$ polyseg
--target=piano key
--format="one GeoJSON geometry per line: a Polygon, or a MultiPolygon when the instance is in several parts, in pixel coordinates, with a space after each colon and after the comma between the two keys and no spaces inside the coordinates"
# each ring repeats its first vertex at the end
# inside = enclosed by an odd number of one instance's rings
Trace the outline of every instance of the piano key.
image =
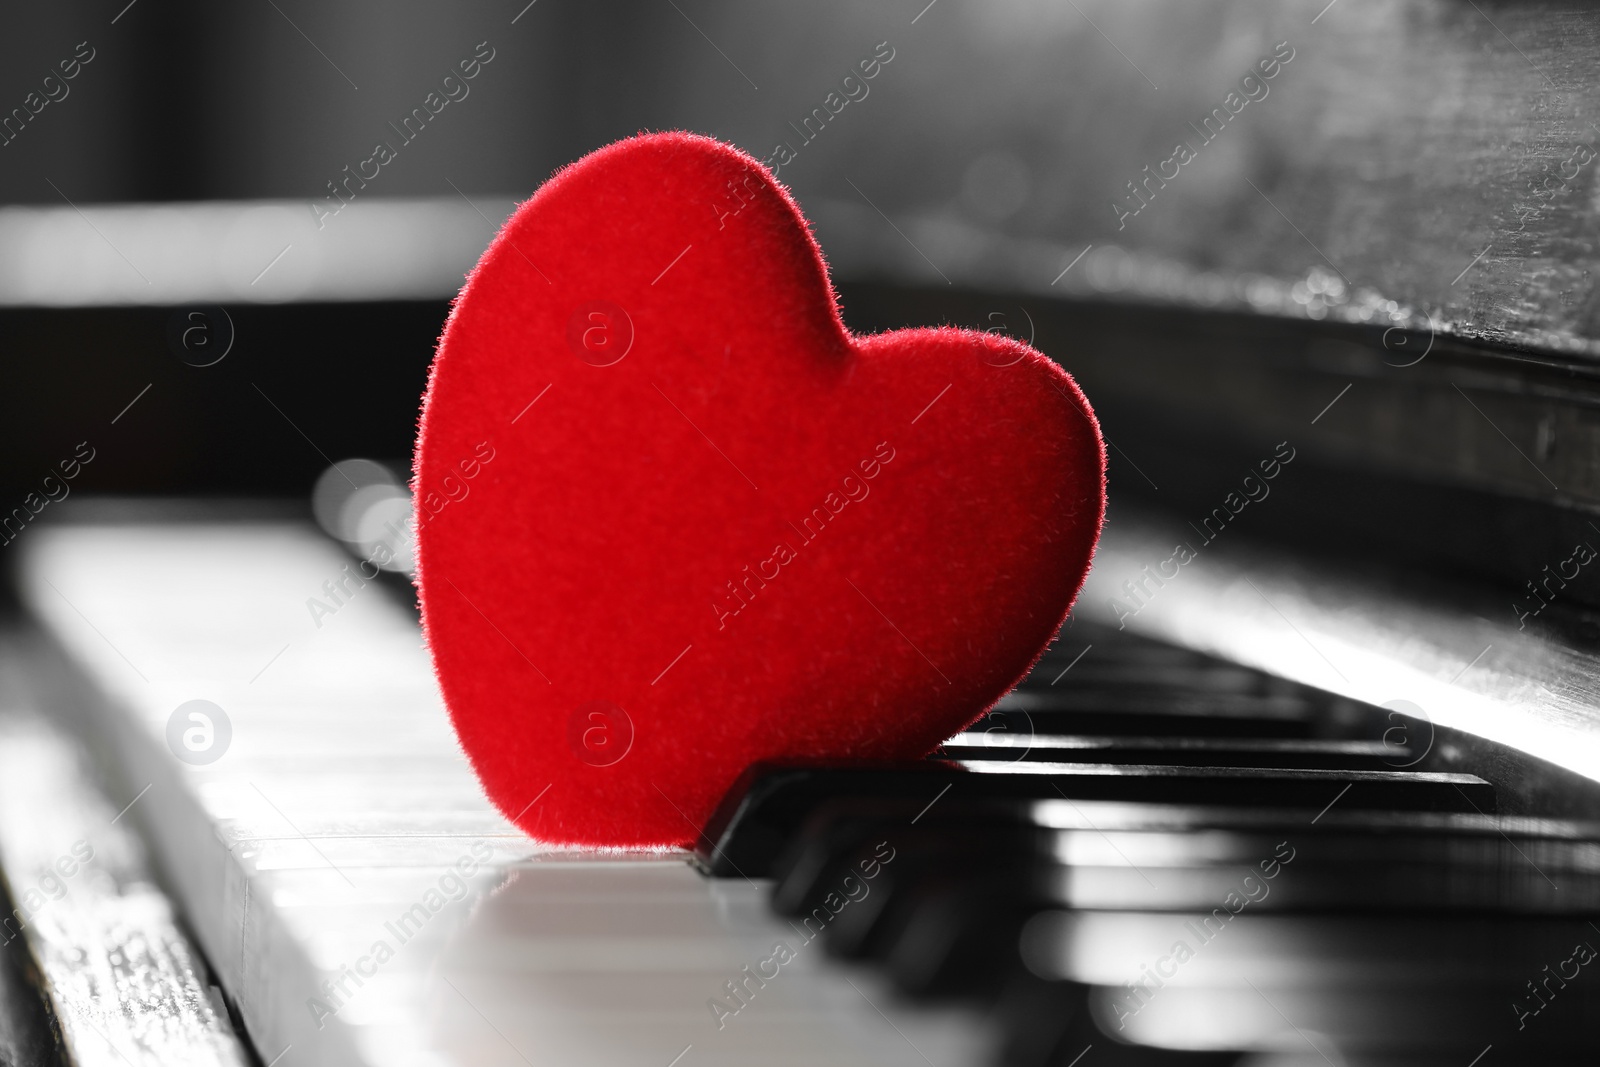
{"type": "Polygon", "coordinates": [[[1336,712],[1341,699],[1308,688],[1275,681],[1257,671],[1234,668],[1201,671],[1148,669],[1136,662],[1116,671],[1092,670],[1080,663],[1065,675],[1049,678],[1049,665],[1042,662],[995,706],[1001,710],[1057,707],[1091,707],[1097,702],[1110,708],[1159,709],[1161,701],[1171,701],[1181,706],[1189,704],[1245,709],[1258,714],[1286,718],[1311,718],[1336,712]]]}
{"type": "MultiPolygon", "coordinates": [[[[185,677],[236,686],[236,742],[229,759],[209,768],[183,768],[156,804],[162,823],[199,820],[229,848],[207,863],[249,881],[257,930],[228,935],[239,901],[193,877],[192,908],[216,930],[237,960],[248,960],[241,1007],[288,1034],[297,1011],[308,1062],[519,1062],[529,1047],[556,1058],[636,1062],[679,1033],[696,1060],[773,1061],[772,1046],[791,1062],[975,1062],[998,1029],[1008,1057],[1032,1047],[1035,1062],[1231,1058],[1231,1050],[1144,1049],[1100,1035],[1089,1012],[1073,1013],[1089,986],[1028,976],[1020,950],[1028,918],[1063,906],[1198,907],[1241,871],[1250,847],[1289,827],[1302,832],[1302,891],[1280,876],[1252,920],[1349,900],[1363,885],[1351,875],[1398,857],[1400,877],[1367,883],[1370,911],[1442,885],[1468,903],[1511,888],[1529,906],[1531,881],[1493,875],[1514,845],[1560,881],[1584,870],[1586,832],[1572,825],[1478,816],[1494,807],[1492,788],[1475,777],[1323,767],[1197,766],[1085,758],[1015,766],[992,760],[920,763],[845,774],[817,767],[789,810],[731,792],[723,827],[753,835],[707,835],[700,860],[719,864],[724,841],[773,857],[806,836],[830,802],[895,828],[901,850],[862,896],[826,920],[788,922],[762,914],[763,886],[729,868],[709,883],[672,857],[597,859],[517,850],[520,836],[484,806],[454,749],[417,652],[415,625],[391,602],[340,614],[348,629],[293,646],[251,692],[238,641],[277,651],[239,618],[213,629],[173,619],[177,648],[149,639],[150,615],[127,610],[127,585],[152,580],[74,559],[60,588],[114,622],[104,635],[160,665],[145,692],[102,638],[86,630],[36,582],[34,606],[113,700],[103,720],[129,742],[123,758],[171,774],[171,760],[146,758],[185,677]],[[354,967],[450,862],[450,849],[476,844],[490,855],[460,905],[451,904],[403,946],[406,954],[357,986],[354,967]],[[987,1025],[962,1010],[910,1011],[893,991],[939,992],[938,980],[917,987],[903,956],[926,938],[916,925],[953,934],[957,950],[923,964],[990,1008],[987,1025]],[[716,1019],[705,1002],[741,1003],[726,986],[772,949],[774,938],[795,943],[800,965],[754,992],[732,1018],[716,1019]],[[267,978],[314,995],[322,981],[345,996],[323,1032],[308,1027],[307,1003],[270,998],[267,978]],[[887,964],[885,982],[829,961],[851,936],[887,964]],[[1009,998],[1027,988],[1045,1008],[1019,1016],[1009,998]],[[363,737],[389,728],[375,759],[359,751],[363,737]],[[1470,838],[1465,859],[1427,835],[1470,838]],[[932,909],[942,896],[954,917],[946,930],[932,909]],[[709,1038],[694,1036],[702,1012],[709,1038]],[[428,778],[407,796],[403,783],[428,778]]],[[[1330,760],[1378,753],[1362,707],[1224,672],[1189,707],[1255,700],[1252,724],[1292,722],[1300,737],[1207,732],[1208,718],[1170,714],[1167,737],[1130,742],[1150,752],[1293,753],[1330,760]]],[[[228,599],[197,594],[212,611],[290,618],[267,581],[240,581],[228,599]]],[[[161,599],[190,572],[218,570],[135,538],[161,599]]],[[[1080,712],[1042,713],[1042,737],[1072,738],[1080,712]]],[[[156,840],[170,851],[193,840],[164,829],[156,840]]],[[[1106,702],[1096,714],[1141,722],[1106,702]]],[[[839,840],[821,855],[833,864],[849,843],[839,840]]]]}
{"type": "Polygon", "coordinates": [[[1328,740],[1315,738],[1111,737],[968,731],[948,740],[935,755],[954,760],[986,759],[998,762],[1013,762],[1021,759],[1196,766],[1238,766],[1312,769],[1383,770],[1405,765],[1415,758],[1409,749],[1379,740],[1328,740]]]}
{"type": "MultiPolygon", "coordinates": [[[[1500,913],[1590,915],[1600,912],[1600,888],[1592,875],[1583,882],[1560,874],[1562,891],[1541,872],[1526,869],[1519,883],[1508,888],[1501,871],[1465,871],[1454,865],[1402,865],[1378,878],[1362,878],[1359,855],[1319,864],[1302,863],[1273,881],[1249,864],[1194,868],[1141,865],[1087,867],[1007,854],[1002,847],[988,852],[963,839],[947,854],[927,855],[905,847],[864,898],[855,901],[827,927],[829,952],[851,958],[874,957],[885,961],[902,990],[918,993],[964,991],[1010,963],[1005,941],[1031,914],[1050,907],[1098,908],[1199,909],[1224,921],[1243,909],[1257,916],[1319,909],[1385,914],[1431,912],[1436,915],[1500,913]]],[[[819,900],[799,914],[826,917],[828,908],[819,900]]],[[[1375,855],[1367,864],[1381,864],[1385,857],[1375,855]]],[[[1273,856],[1268,843],[1259,854],[1273,856]]]]}
{"type": "MultiPolygon", "coordinates": [[[[0,698],[0,865],[15,897],[0,933],[13,974],[19,954],[29,953],[67,1058],[80,1067],[164,1067],[175,1062],[202,1067],[244,1067],[252,1058],[237,1037],[198,952],[182,931],[169,901],[157,886],[126,814],[94,785],[84,754],[61,732],[8,699],[0,698]]],[[[17,666],[14,642],[8,642],[0,669],[17,666]]]]}
{"type": "MultiPolygon", "coordinates": [[[[1160,912],[1137,910],[1049,910],[1032,916],[1021,936],[1021,954],[1030,971],[1043,978],[1112,987],[1143,983],[1156,992],[1179,987],[1212,988],[1258,984],[1264,988],[1381,987],[1422,988],[1468,987],[1505,990],[1513,998],[1525,979],[1544,978],[1543,968],[1573,956],[1574,946],[1597,940],[1586,917],[1448,916],[1412,912],[1353,915],[1333,911],[1308,915],[1273,913],[1246,899],[1235,912],[1218,901],[1216,909],[1160,912]]],[[[1573,990],[1587,985],[1572,977],[1586,966],[1579,961],[1567,976],[1573,990]]]]}
{"type": "MultiPolygon", "coordinates": [[[[941,840],[966,839],[987,832],[1011,842],[1037,831],[1032,820],[1032,805],[1013,801],[951,797],[935,814],[931,808],[914,824],[918,810],[895,798],[843,798],[827,801],[810,814],[784,852],[774,862],[769,873],[775,879],[772,906],[781,914],[795,915],[806,912],[820,895],[829,890],[844,873],[859,870],[850,857],[864,848],[897,856],[912,841],[934,835],[941,840]]],[[[867,866],[872,871],[883,861],[867,866]]]]}
{"type": "Polygon", "coordinates": [[[851,906],[848,920],[829,928],[831,950],[882,954],[901,989],[922,995],[968,991],[989,979],[1008,942],[1030,914],[1049,907],[1178,909],[1219,907],[1239,891],[1244,875],[1254,911],[1336,909],[1588,914],[1600,911],[1600,826],[1534,820],[1385,812],[1332,812],[1313,825],[1314,813],[1230,811],[1058,802],[1034,805],[1029,836],[1026,806],[969,805],[947,800],[908,830],[906,807],[881,801],[866,810],[836,801],[815,813],[778,867],[773,906],[783,914],[802,915],[817,907],[880,838],[894,840],[897,864],[872,886],[870,907],[851,906]],[[1272,859],[1285,853],[1283,837],[1292,838],[1293,874],[1272,859]],[[1051,823],[1080,827],[1068,833],[1043,832],[1051,823]],[[1232,832],[1198,829],[1208,824],[1232,826],[1232,832]],[[887,935],[862,919],[889,923],[887,935]]]}
{"type": "Polygon", "coordinates": [[[1275,1051],[1310,1048],[1335,1062],[1346,1055],[1364,1053],[1419,1053],[1449,1057],[1466,1064],[1492,1046],[1501,1062],[1543,1064],[1549,1055],[1593,1055],[1592,1021],[1600,1002],[1576,989],[1570,999],[1556,1001],[1537,1023],[1518,1031],[1511,1005],[1516,996],[1513,976],[1507,975],[1503,986],[1490,990],[1416,987],[1400,990],[1380,988],[1304,989],[1245,984],[1223,987],[1167,987],[1132,1011],[1125,988],[1096,987],[1089,992],[1089,1011],[1103,1035],[1158,1048],[1188,1051],[1275,1051]]]}
{"type": "Polygon", "coordinates": [[[992,715],[1026,715],[1037,732],[1069,734],[1114,735],[1302,737],[1316,736],[1317,719],[1298,703],[1234,698],[1215,698],[1162,691],[1145,694],[1086,691],[1039,694],[1019,689],[1002,699],[992,715]]]}
{"type": "Polygon", "coordinates": [[[998,879],[941,879],[916,887],[898,934],[886,950],[884,964],[895,987],[911,997],[945,999],[957,996],[982,996],[985,989],[996,987],[995,976],[1016,971],[1016,949],[1027,921],[1043,907],[1043,894],[1034,894],[1014,880],[1003,886],[1010,896],[991,892],[998,879]]]}
{"type": "MultiPolygon", "coordinates": [[[[1295,836],[1298,851],[1291,878],[1264,879],[1258,865],[1273,862],[1276,838],[1239,839],[1239,855],[1207,862],[1157,854],[1173,843],[1132,840],[1120,834],[1037,834],[1031,843],[1014,843],[992,828],[995,840],[984,843],[981,832],[953,836],[948,847],[936,848],[896,842],[899,865],[885,884],[875,887],[881,907],[892,907],[897,887],[922,870],[947,871],[936,883],[981,887],[991,908],[1061,906],[1080,908],[1134,907],[1163,910],[1220,905],[1248,875],[1250,890],[1264,896],[1258,910],[1430,911],[1573,916],[1600,913],[1600,878],[1591,867],[1576,872],[1570,864],[1530,861],[1513,842],[1484,842],[1471,862],[1460,855],[1431,856],[1407,854],[1413,844],[1420,853],[1429,841],[1393,841],[1390,848],[1377,848],[1369,837],[1331,841],[1295,836]]],[[[818,881],[819,889],[835,885],[871,848],[864,844],[818,881]]],[[[805,915],[820,904],[815,892],[782,913],[805,915]]],[[[1594,846],[1587,846],[1584,859],[1591,859],[1594,846]]]]}
{"type": "MultiPolygon", "coordinates": [[[[787,915],[807,911],[849,863],[849,853],[881,840],[903,854],[966,849],[969,837],[1007,842],[1019,859],[1069,868],[1075,877],[1039,883],[1066,903],[1084,907],[1102,906],[1096,893],[1141,894],[1150,907],[1182,906],[1144,877],[1131,889],[1115,884],[1137,870],[1190,872],[1185,877],[1203,878],[1202,870],[1258,865],[1286,843],[1301,868],[1330,869],[1331,883],[1307,879],[1273,900],[1301,902],[1336,893],[1338,879],[1357,859],[1400,869],[1394,878],[1366,873],[1371,863],[1358,864],[1370,896],[1373,878],[1385,878],[1389,901],[1416,900],[1435,906],[1548,912],[1585,908],[1600,869],[1600,824],[1495,816],[1386,811],[1306,811],[1064,801],[1022,802],[946,797],[934,808],[894,799],[828,801],[813,811],[775,865],[774,908],[787,915]]],[[[986,872],[965,864],[958,871],[970,878],[986,872]]]]}
{"type": "Polygon", "coordinates": [[[1600,837],[1600,821],[1562,819],[1523,815],[1389,809],[1345,808],[1343,800],[1316,811],[1287,808],[1229,807],[1196,804],[1071,800],[1058,797],[1019,803],[1037,825],[1066,829],[1176,830],[1215,828],[1255,829],[1292,828],[1308,823],[1315,826],[1345,826],[1378,832],[1435,831],[1493,836],[1501,834],[1537,840],[1588,841],[1600,837]]]}
{"type": "Polygon", "coordinates": [[[1089,988],[1076,983],[1048,981],[1024,973],[1008,976],[998,990],[993,1017],[1004,1033],[996,1059],[997,1067],[1231,1067],[1244,1062],[1232,1051],[1180,1050],[1130,1044],[1108,1037],[1098,1028],[1089,1011],[1089,988]]]}
{"type": "Polygon", "coordinates": [[[982,1018],[961,1010],[930,1013],[899,1003],[879,976],[845,971],[765,908],[765,885],[703,878],[683,853],[611,855],[539,849],[490,806],[457,750],[413,616],[392,600],[357,596],[317,630],[306,619],[304,599],[345,563],[321,538],[294,524],[62,527],[32,531],[22,567],[23,597],[96,695],[85,714],[125,777],[153,785],[136,808],[198,938],[246,1022],[264,1063],[292,1045],[280,1066],[574,1063],[799,1063],[977,1065],[993,1037],[982,1018]],[[230,749],[209,766],[189,766],[173,758],[163,733],[174,707],[201,692],[225,708],[235,727],[230,749]],[[743,974],[772,956],[781,941],[796,954],[763,989],[743,974]],[[743,1007],[726,987],[751,981],[743,1007]]]}
{"type": "Polygon", "coordinates": [[[1054,797],[1088,800],[1190,801],[1201,804],[1241,804],[1314,809],[1338,803],[1348,808],[1398,808],[1429,811],[1494,811],[1493,788],[1474,775],[1397,772],[1109,765],[1036,762],[1002,764],[980,761],[950,764],[932,762],[834,767],[758,765],[749,769],[731,788],[701,834],[695,853],[707,871],[720,876],[764,876],[804,819],[818,804],[837,797],[924,799],[929,806],[949,792],[962,799],[1042,800],[1054,797]]]}
{"type": "Polygon", "coordinates": [[[834,973],[819,948],[787,924],[770,921],[761,889],[737,880],[716,885],[715,893],[681,862],[637,864],[629,871],[590,861],[525,865],[484,904],[467,937],[456,942],[443,960],[446,976],[463,970],[462,993],[510,1034],[520,1031],[553,1057],[552,1040],[575,1052],[602,1049],[619,1061],[637,1062],[669,1045],[666,1058],[692,1042],[696,1057],[721,1062],[764,1060],[763,1047],[785,1062],[916,1061],[914,1051],[889,1026],[857,1026],[849,1020],[871,1002],[890,1012],[923,1052],[938,1061],[970,1062],[973,1052],[960,1015],[908,1021],[873,980],[852,974],[857,990],[834,973]],[[760,978],[758,961],[772,957],[776,939],[794,948],[794,957],[760,978]],[[707,1010],[712,999],[734,1011],[719,1018],[707,1010]],[[807,1034],[827,1018],[834,1034],[807,1034]],[[747,1009],[728,990],[729,982],[742,991],[747,1009]]]}
{"type": "MultiPolygon", "coordinates": [[[[1489,587],[1448,581],[1437,587],[1411,581],[1406,566],[1352,566],[1351,557],[1295,552],[1244,541],[1211,546],[1132,626],[1151,637],[1172,640],[1357,699],[1384,701],[1400,695],[1419,703],[1456,750],[1482,767],[1494,765],[1523,791],[1526,804],[1578,814],[1593,813],[1600,770],[1600,738],[1593,728],[1596,663],[1590,623],[1573,614],[1567,622],[1522,626],[1489,587]],[[1335,670],[1318,650],[1334,656],[1335,670]]],[[[1104,537],[1079,610],[1087,617],[1100,611],[1117,574],[1137,570],[1166,537],[1160,518],[1129,511],[1117,533],[1104,537]]]]}
{"type": "Polygon", "coordinates": [[[996,1055],[996,1067],[1049,1067],[1070,1062],[1085,1046],[1076,1039],[1087,1017],[1088,987],[1075,983],[1042,979],[1025,970],[1019,969],[985,986],[994,998],[990,1016],[1001,1033],[996,1055]]]}
{"type": "MultiPolygon", "coordinates": [[[[61,1061],[49,1024],[48,1008],[39,984],[34,963],[23,940],[9,935],[0,938],[0,1063],[8,1067],[61,1067],[61,1061]]],[[[0,891],[0,907],[8,917],[18,906],[0,891]]]]}
{"type": "Polygon", "coordinates": [[[1592,1031],[1585,1023],[1600,1007],[1600,986],[1580,982],[1582,967],[1596,959],[1592,924],[1582,920],[1447,918],[1417,914],[1364,917],[1251,914],[1247,909],[1231,919],[1201,913],[1045,912],[1031,919],[1019,942],[1028,967],[1042,978],[1091,983],[1090,1013],[1103,1033],[1172,1049],[1279,1049],[1289,1031],[1314,1033],[1332,1042],[1327,1052],[1459,1049],[1473,1055],[1491,1043],[1501,1049],[1502,1063],[1531,1052],[1592,1046],[1592,1031]],[[1560,1005],[1560,1012],[1543,1012],[1546,1000],[1560,1005]],[[1538,1008],[1538,1027],[1525,1025],[1538,1008]],[[1551,982],[1541,994],[1533,983],[1551,982]]]}
{"type": "Polygon", "coordinates": [[[1105,689],[1079,689],[1067,686],[1042,692],[1022,684],[970,729],[980,732],[1075,735],[1383,739],[1400,722],[1397,715],[1351,701],[1314,704],[1295,698],[1216,697],[1177,690],[1105,689]]]}

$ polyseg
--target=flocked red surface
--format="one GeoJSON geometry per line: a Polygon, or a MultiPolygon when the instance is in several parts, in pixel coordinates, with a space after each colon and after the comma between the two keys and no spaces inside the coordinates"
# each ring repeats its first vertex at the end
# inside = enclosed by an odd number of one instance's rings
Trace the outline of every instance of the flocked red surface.
{"type": "Polygon", "coordinates": [[[530,835],[551,843],[638,847],[689,843],[738,772],[758,758],[916,758],[980,715],[1026,672],[1058,629],[1086,573],[1104,513],[1104,451],[1091,408],[1063,370],[1029,347],[997,334],[939,327],[857,337],[844,330],[820,254],[793,200],[752,157],[710,138],[676,133],[634,137],[591,154],[553,177],[507,223],[471,275],[452,312],[431,371],[417,456],[419,579],[425,632],[456,730],[491,799],[530,835]]]}

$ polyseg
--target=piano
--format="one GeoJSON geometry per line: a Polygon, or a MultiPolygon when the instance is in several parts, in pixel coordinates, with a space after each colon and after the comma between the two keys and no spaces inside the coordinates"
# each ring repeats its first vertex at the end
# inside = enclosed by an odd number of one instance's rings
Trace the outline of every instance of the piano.
{"type": "Polygon", "coordinates": [[[9,142],[0,213],[0,491],[0,1065],[881,1064],[1026,1067],[1590,1064],[1600,1042],[1600,493],[1592,458],[1600,331],[1594,277],[1597,13],[1538,1],[1007,3],[464,5],[443,34],[406,12],[390,26],[414,48],[415,85],[375,57],[359,22],[296,6],[228,14],[147,0],[120,13],[18,15],[36,51],[89,38],[97,53],[9,142]],[[449,298],[500,221],[554,165],[643,125],[700,128],[771,160],[814,222],[855,331],[944,322],[1013,333],[1061,362],[1091,397],[1109,440],[1110,513],[1094,568],[1071,617],[1032,674],[975,725],[911,764],[750,767],[688,852],[590,852],[540,847],[486,801],[451,733],[422,643],[406,566],[350,580],[378,542],[403,550],[415,406],[449,298]],[[170,75],[197,39],[259,59],[204,74],[220,123],[190,125],[226,166],[161,185],[174,134],[127,154],[125,185],[71,155],[69,137],[118,128],[133,106],[204,110],[170,75]],[[382,116],[328,100],[360,81],[398,116],[480,39],[496,56],[395,166],[327,218],[323,186],[382,116]],[[125,101],[105,92],[116,63],[130,74],[125,101]]]}

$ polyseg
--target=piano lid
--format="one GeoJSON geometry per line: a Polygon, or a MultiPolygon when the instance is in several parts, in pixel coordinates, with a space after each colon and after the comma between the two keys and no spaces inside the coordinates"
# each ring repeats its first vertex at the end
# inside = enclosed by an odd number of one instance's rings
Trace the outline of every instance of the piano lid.
{"type": "MultiPolygon", "coordinates": [[[[324,85],[249,64],[212,70],[210,90],[230,111],[258,119],[245,131],[201,126],[193,134],[225,157],[203,195],[268,201],[106,208],[69,188],[0,186],[37,206],[0,214],[0,304],[447,297],[508,207],[506,192],[528,193],[558,164],[640,128],[690,128],[726,137],[773,165],[805,206],[840,277],[1010,293],[1114,299],[1416,330],[1408,356],[1436,335],[1595,357],[1600,352],[1595,233],[1600,12],[1557,4],[1410,0],[1380,7],[1271,0],[1158,0],[1147,4],[915,3],[890,9],[832,0],[799,8],[718,1],[695,4],[692,21],[669,5],[615,3],[530,13],[492,39],[512,50],[515,34],[531,34],[527,63],[496,62],[432,151],[415,147],[320,229],[317,210],[355,149],[393,134],[379,117],[327,109],[324,85]],[[525,142],[468,153],[461,137],[489,137],[496,127],[528,130],[525,142]],[[283,163],[309,154],[333,162],[311,177],[283,163]],[[553,116],[551,101],[578,100],[553,116]]],[[[362,20],[321,27],[330,54],[367,52],[362,20]]],[[[207,24],[219,42],[257,33],[244,15],[216,16],[207,24]]]]}

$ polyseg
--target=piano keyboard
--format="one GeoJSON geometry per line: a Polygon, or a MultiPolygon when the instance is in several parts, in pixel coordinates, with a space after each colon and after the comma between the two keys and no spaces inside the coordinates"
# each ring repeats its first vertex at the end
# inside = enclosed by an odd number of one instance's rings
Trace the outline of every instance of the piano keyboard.
{"type": "Polygon", "coordinates": [[[98,692],[99,720],[131,791],[151,787],[126,816],[143,828],[210,966],[235,1004],[262,1063],[317,1065],[669,1064],[752,1063],[924,1064],[902,1034],[942,1065],[981,1062],[985,1026],[971,1014],[896,1008],[881,982],[858,974],[842,982],[819,946],[800,953],[755,1009],[719,1027],[706,1003],[793,931],[766,909],[764,885],[706,880],[676,854],[587,855],[538,849],[488,804],[452,735],[413,614],[375,585],[364,588],[318,629],[303,604],[349,561],[330,542],[299,524],[105,525],[38,530],[21,579],[27,603],[98,692]],[[232,721],[232,743],[214,763],[183,763],[167,748],[167,723],[179,705],[197,698],[217,703],[232,721]]]}
{"type": "Polygon", "coordinates": [[[330,543],[295,522],[100,523],[33,530],[19,578],[25,605],[84,683],[79,697],[127,795],[165,883],[262,1064],[891,1064],[1104,1067],[1121,1064],[1495,1064],[1592,1062],[1600,920],[1600,826],[1497,814],[1496,787],[1473,774],[1433,772],[1424,723],[1114,630],[1073,622],[1023,686],[929,761],[869,767],[754,767],[727,797],[693,854],[556,852],[533,845],[487,804],[451,736],[412,612],[375,584],[316,621],[304,606],[349,561],[330,543]],[[226,749],[208,763],[179,758],[168,723],[188,700],[213,701],[232,726],[226,749]]]}
{"type": "MultiPolygon", "coordinates": [[[[0,853],[13,905],[0,941],[7,956],[19,960],[29,949],[67,1061],[80,1067],[168,1067],[245,1067],[250,1058],[234,1033],[217,989],[209,984],[165,894],[155,884],[137,834],[92,780],[81,750],[59,726],[40,717],[25,695],[8,686],[0,696],[0,853]]],[[[31,1049],[5,1042],[0,1024],[0,1064],[47,1063],[48,1043],[35,1040],[31,1049]]],[[[5,634],[0,649],[0,671],[9,682],[19,677],[15,657],[27,643],[16,634],[5,634]]],[[[21,997],[0,999],[0,1015],[6,1002],[27,1004],[21,997]]]]}

